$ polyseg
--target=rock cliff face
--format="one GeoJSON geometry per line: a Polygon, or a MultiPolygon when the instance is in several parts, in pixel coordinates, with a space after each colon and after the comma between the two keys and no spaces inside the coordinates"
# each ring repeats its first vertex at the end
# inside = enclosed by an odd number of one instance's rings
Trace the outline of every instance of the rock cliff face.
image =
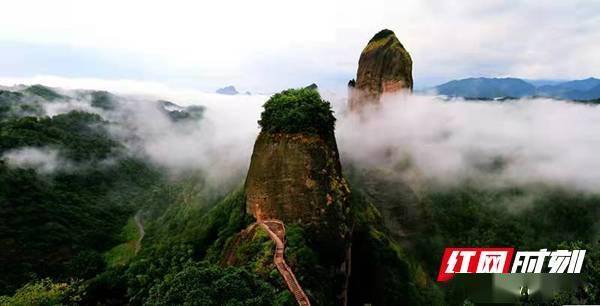
{"type": "Polygon", "coordinates": [[[303,248],[304,252],[313,252],[318,260],[314,264],[322,267],[318,272],[307,272],[316,267],[294,267],[292,255],[291,268],[298,268],[297,277],[306,277],[303,286],[309,289],[309,298],[317,305],[333,304],[338,305],[346,305],[346,289],[349,276],[351,231],[352,217],[350,206],[350,190],[342,172],[334,131],[335,120],[329,103],[322,100],[316,90],[308,88],[293,90],[288,90],[273,96],[265,105],[265,109],[259,122],[262,129],[256,140],[245,184],[246,208],[248,213],[252,215],[259,221],[274,219],[280,220],[289,228],[300,230],[303,234],[296,234],[294,239],[290,238],[290,244],[300,236],[308,242],[302,245],[291,246],[291,249],[303,248]],[[319,279],[327,284],[312,282],[310,278],[319,279]]]}
{"type": "Polygon", "coordinates": [[[328,102],[322,100],[316,90],[306,88],[297,90],[288,90],[276,95],[265,104],[265,110],[261,116],[262,131],[256,140],[245,185],[247,209],[257,220],[278,219],[287,224],[299,224],[316,232],[323,238],[332,236],[338,238],[346,236],[349,231],[347,224],[349,218],[348,205],[350,191],[342,174],[338,151],[333,130],[335,120],[328,102]]]}
{"type": "MultiPolygon", "coordinates": [[[[397,198],[403,191],[379,197],[381,182],[367,183],[364,190],[354,187],[352,194],[342,172],[334,131],[335,120],[329,103],[322,100],[317,91],[309,88],[282,91],[265,103],[259,124],[263,127],[256,141],[244,189],[247,212],[260,222],[278,218],[285,224],[285,261],[313,305],[411,305],[428,304],[428,297],[424,295],[432,290],[428,277],[418,263],[406,255],[386,226],[398,231],[397,238],[404,238],[412,226],[402,224],[410,218],[384,219],[375,205],[397,198]]],[[[229,239],[220,261],[222,265],[251,266],[259,276],[269,279],[274,270],[271,260],[273,247],[257,229],[257,222],[229,239]]],[[[414,200],[408,195],[389,205],[380,205],[386,213],[394,212],[401,217],[414,211],[403,209],[414,200]]],[[[396,189],[392,181],[385,188],[396,189]]],[[[435,301],[429,304],[442,304],[435,301]]]]}
{"type": "Polygon", "coordinates": [[[349,190],[345,180],[342,176],[338,153],[335,139],[316,135],[261,132],[256,141],[248,174],[245,187],[247,200],[247,209],[257,220],[274,219],[279,219],[286,223],[296,223],[317,228],[325,226],[329,227],[337,223],[344,222],[346,216],[345,209],[347,205],[349,190]]]}
{"type": "Polygon", "coordinates": [[[356,81],[352,80],[348,83],[349,89],[349,105],[351,110],[355,110],[366,104],[378,104],[382,93],[404,90],[412,90],[413,86],[412,71],[412,60],[409,54],[392,31],[386,29],[377,33],[369,42],[360,55],[356,81]]]}

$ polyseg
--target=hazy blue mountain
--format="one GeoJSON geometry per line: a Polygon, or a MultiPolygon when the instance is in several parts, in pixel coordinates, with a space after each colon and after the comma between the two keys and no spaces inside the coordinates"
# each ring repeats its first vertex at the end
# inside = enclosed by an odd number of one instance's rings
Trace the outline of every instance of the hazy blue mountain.
{"type": "Polygon", "coordinates": [[[579,100],[585,101],[600,99],[600,79],[594,78],[589,78],[581,80],[564,81],[552,80],[526,80],[515,78],[466,78],[468,79],[454,80],[437,86],[433,88],[438,94],[453,97],[460,97],[472,99],[483,98],[481,99],[516,98],[535,96],[547,97],[556,99],[579,100]]]}
{"type": "Polygon", "coordinates": [[[570,90],[574,90],[587,91],[599,85],[600,85],[600,79],[594,78],[592,77],[587,79],[570,81],[565,82],[552,86],[544,86],[539,88],[541,89],[547,87],[561,88],[570,90]]]}
{"type": "Polygon", "coordinates": [[[454,80],[435,87],[434,88],[438,94],[449,96],[471,98],[487,98],[489,99],[503,97],[512,97],[517,98],[535,95],[536,90],[535,86],[520,79],[514,78],[466,78],[468,79],[454,80]]]}
{"type": "Polygon", "coordinates": [[[568,92],[564,95],[566,99],[577,100],[595,100],[600,99],[600,85],[599,85],[589,89],[591,90],[583,91],[575,90],[568,92]]]}
{"type": "Polygon", "coordinates": [[[555,79],[522,79],[525,81],[533,85],[538,88],[542,86],[551,86],[560,84],[568,81],[570,80],[559,79],[561,80],[555,79]]]}
{"type": "Polygon", "coordinates": [[[227,86],[219,89],[217,89],[216,93],[220,94],[231,95],[236,95],[239,93],[234,86],[227,86]]]}
{"type": "Polygon", "coordinates": [[[594,78],[586,78],[588,79],[564,82],[559,84],[542,86],[537,89],[537,95],[556,98],[578,100],[588,100],[600,98],[600,79],[594,78]]]}

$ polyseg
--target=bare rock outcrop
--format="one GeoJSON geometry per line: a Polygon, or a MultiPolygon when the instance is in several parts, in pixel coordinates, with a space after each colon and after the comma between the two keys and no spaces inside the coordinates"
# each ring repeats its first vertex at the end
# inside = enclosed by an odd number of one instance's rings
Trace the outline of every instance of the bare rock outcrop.
{"type": "Polygon", "coordinates": [[[413,86],[412,71],[412,60],[409,54],[396,36],[392,30],[384,29],[376,34],[369,42],[362,52],[360,56],[356,80],[352,80],[348,83],[349,91],[349,105],[351,110],[359,110],[363,105],[374,104],[378,104],[383,93],[389,93],[404,90],[412,91],[413,86]]]}
{"type": "MultiPolygon", "coordinates": [[[[265,105],[259,123],[262,129],[255,143],[250,165],[245,184],[246,210],[260,223],[278,220],[287,227],[302,229],[302,236],[307,242],[304,246],[317,254],[321,265],[326,268],[316,272],[327,283],[325,292],[310,297],[315,304],[323,304],[324,300],[335,301],[334,305],[346,305],[350,260],[348,256],[351,246],[353,218],[350,205],[350,189],[342,173],[338,150],[334,134],[335,119],[329,102],[322,100],[318,92],[312,88],[286,90],[273,96],[265,105]]],[[[294,288],[289,286],[298,302],[304,305],[294,288]]],[[[308,293],[321,291],[322,288],[309,287],[308,293]]],[[[301,271],[298,275],[308,277],[305,266],[301,271]]],[[[285,271],[280,270],[285,279],[285,271]]]]}
{"type": "Polygon", "coordinates": [[[311,89],[290,90],[276,95],[267,103],[260,122],[263,128],[256,140],[245,185],[247,209],[257,220],[279,219],[286,224],[297,224],[314,229],[322,237],[344,237],[348,232],[348,214],[349,188],[343,176],[337,146],[333,132],[333,123],[335,119],[331,113],[329,103],[322,100],[316,91],[311,89]]]}

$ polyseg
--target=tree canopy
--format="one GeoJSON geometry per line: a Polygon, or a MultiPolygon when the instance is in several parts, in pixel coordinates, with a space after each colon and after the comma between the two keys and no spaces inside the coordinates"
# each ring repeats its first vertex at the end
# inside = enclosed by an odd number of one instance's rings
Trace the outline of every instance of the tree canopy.
{"type": "Polygon", "coordinates": [[[264,131],[275,133],[291,133],[324,134],[330,133],[334,130],[335,122],[335,118],[329,102],[322,99],[316,90],[308,88],[300,89],[289,89],[273,95],[264,105],[264,109],[258,122],[264,131]]]}

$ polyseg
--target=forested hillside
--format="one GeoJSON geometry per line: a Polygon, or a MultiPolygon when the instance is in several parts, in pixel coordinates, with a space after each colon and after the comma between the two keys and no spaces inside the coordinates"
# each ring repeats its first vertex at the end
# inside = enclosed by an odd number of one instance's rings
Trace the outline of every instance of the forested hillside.
{"type": "MultiPolygon", "coordinates": [[[[201,105],[184,107],[169,101],[146,101],[140,105],[105,91],[62,91],[38,85],[33,87],[20,87],[0,92],[0,250],[0,305],[292,305],[296,303],[273,263],[274,244],[265,231],[252,225],[256,220],[247,210],[242,174],[232,175],[222,167],[217,174],[233,177],[228,183],[215,184],[214,173],[191,167],[176,171],[156,161],[145,140],[163,136],[163,130],[182,130],[181,134],[168,134],[169,138],[183,137],[198,128],[197,123],[205,120],[205,108],[201,105]],[[153,125],[165,121],[159,130],[135,123],[136,113],[152,113],[153,125]]],[[[587,250],[581,281],[573,290],[565,290],[549,299],[556,303],[600,303],[600,251],[598,240],[600,196],[592,192],[543,183],[495,185],[472,177],[446,185],[422,177],[416,181],[407,179],[414,170],[410,162],[400,162],[384,168],[348,160],[343,167],[350,191],[346,210],[351,234],[351,272],[348,278],[338,272],[334,254],[321,240],[324,234],[292,221],[287,226],[285,257],[310,299],[321,305],[335,305],[338,298],[333,291],[345,283],[349,305],[400,305],[462,304],[469,299],[468,288],[453,283],[440,286],[434,282],[443,248],[449,246],[510,246],[527,250],[566,248],[587,250]]],[[[331,123],[321,127],[331,132],[334,120],[328,103],[313,92],[304,90],[288,91],[269,105],[268,119],[261,124],[286,126],[286,118],[297,105],[327,115],[331,123]],[[289,102],[299,97],[310,97],[320,101],[319,107],[289,102]]],[[[320,122],[312,116],[295,117],[293,131],[273,130],[273,133],[297,133],[320,122]]],[[[478,169],[489,179],[505,165],[500,161],[478,169]]]]}

